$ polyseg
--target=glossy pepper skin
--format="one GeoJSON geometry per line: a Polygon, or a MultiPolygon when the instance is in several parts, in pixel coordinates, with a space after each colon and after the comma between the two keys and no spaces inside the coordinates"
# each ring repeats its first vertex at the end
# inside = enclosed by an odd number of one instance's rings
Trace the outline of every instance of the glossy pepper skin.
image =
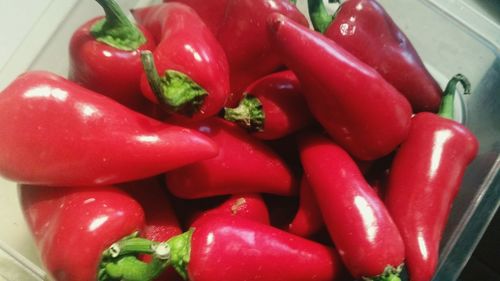
{"type": "Polygon", "coordinates": [[[312,120],[312,116],[307,107],[305,99],[301,92],[300,83],[295,75],[290,71],[284,71],[268,75],[252,83],[244,92],[244,96],[237,108],[226,108],[224,119],[235,122],[252,133],[255,137],[265,140],[271,140],[281,138],[297,131],[308,125],[312,120]]]}
{"type": "Polygon", "coordinates": [[[322,245],[291,234],[267,225],[243,219],[239,219],[232,217],[208,217],[192,229],[192,235],[188,241],[190,249],[189,262],[179,270],[185,273],[187,280],[196,281],[245,280],[273,281],[340,280],[343,273],[343,268],[336,252],[332,249],[322,245]]]}
{"type": "Polygon", "coordinates": [[[101,28],[101,33],[92,32],[96,26],[102,24],[103,16],[93,19],[80,26],[73,34],[69,45],[70,60],[69,79],[91,90],[107,96],[135,110],[144,110],[148,105],[147,100],[142,96],[140,88],[140,80],[143,70],[140,54],[142,50],[153,50],[155,46],[154,40],[151,34],[141,26],[136,26],[127,19],[116,3],[112,0],[101,0],[97,1],[106,7],[107,19],[107,26],[101,28]],[[100,40],[114,31],[110,39],[100,40]],[[121,41],[129,40],[129,43],[112,44],[121,41]],[[115,31],[121,28],[120,32],[115,31]]]}
{"type": "Polygon", "coordinates": [[[273,52],[266,30],[266,20],[271,13],[276,12],[286,15],[303,26],[308,26],[307,20],[290,0],[216,0],[207,5],[206,1],[194,0],[170,0],[167,2],[183,2],[197,11],[202,19],[207,22],[219,41],[227,56],[230,68],[230,82],[232,95],[229,99],[228,106],[233,107],[237,105],[244,89],[254,81],[276,70],[281,64],[279,57],[273,52]]]}
{"type": "Polygon", "coordinates": [[[298,25],[283,15],[273,14],[268,20],[270,35],[273,39],[275,49],[281,56],[287,65],[299,78],[310,110],[332,138],[352,155],[361,160],[371,160],[379,158],[390,153],[404,140],[409,130],[411,114],[411,107],[407,100],[372,68],[359,60],[334,42],[315,32],[298,25]]]}
{"type": "Polygon", "coordinates": [[[320,231],[324,225],[324,224],[320,209],[314,193],[312,189],[308,183],[306,178],[303,177],[300,188],[300,197],[299,206],[295,216],[292,221],[288,226],[287,231],[293,234],[303,237],[309,237],[314,234],[320,231]]]}
{"type": "Polygon", "coordinates": [[[112,187],[90,188],[86,187],[78,188],[55,188],[51,187],[22,185],[19,189],[21,203],[24,215],[39,250],[42,262],[54,279],[60,281],[88,281],[97,280],[97,275],[102,252],[113,243],[130,234],[141,229],[144,224],[144,213],[140,205],[131,197],[117,188],[112,187]]]}
{"type": "MultiPolygon", "coordinates": [[[[336,13],[333,20],[327,18],[329,24],[324,35],[332,40],[362,61],[372,67],[386,80],[390,83],[402,94],[406,97],[411,104],[414,112],[430,111],[437,112],[441,101],[441,88],[428,71],[410,41],[378,2],[374,0],[350,0],[343,2],[336,13]]],[[[324,5],[322,0],[308,0],[310,8],[324,5]]],[[[309,11],[321,10],[313,8],[309,11]]],[[[316,17],[312,16],[313,22],[316,17]]]]}
{"type": "Polygon", "coordinates": [[[134,10],[134,16],[137,21],[152,31],[158,43],[153,55],[154,65],[145,66],[145,73],[142,77],[141,88],[144,95],[149,99],[166,107],[169,111],[186,115],[196,120],[205,119],[218,113],[225,106],[229,93],[229,69],[225,53],[215,37],[195,11],[188,6],[178,3],[167,3],[156,6],[134,10]],[[155,73],[160,76],[167,77],[154,82],[155,73]],[[160,84],[156,88],[155,83],[160,84]]]}
{"type": "MultiPolygon", "coordinates": [[[[453,201],[459,189],[461,181],[467,166],[476,156],[479,144],[475,136],[466,127],[455,121],[430,113],[423,112],[414,116],[408,137],[398,150],[394,159],[389,176],[389,181],[386,199],[386,204],[401,232],[406,246],[406,259],[412,281],[426,281],[431,280],[435,272],[439,257],[439,246],[453,201]]],[[[453,85],[452,94],[456,89],[453,85]]]]}
{"type": "Polygon", "coordinates": [[[270,149],[260,142],[250,136],[242,129],[235,124],[219,118],[212,118],[189,126],[191,128],[200,131],[213,140],[219,146],[219,153],[216,157],[189,165],[166,173],[166,184],[171,193],[179,198],[192,199],[221,195],[245,193],[257,193],[261,192],[282,195],[291,195],[296,192],[297,184],[291,172],[284,161],[270,149]]]}
{"type": "Polygon", "coordinates": [[[301,158],[307,179],[316,196],[324,221],[345,265],[355,278],[371,278],[367,280],[398,280],[399,268],[405,257],[405,249],[401,235],[383,203],[364,179],[357,166],[347,152],[327,138],[320,135],[311,134],[301,135],[299,143],[301,158]]]}
{"type": "Polygon", "coordinates": [[[259,194],[253,193],[247,194],[237,194],[233,195],[217,207],[202,212],[195,215],[191,223],[190,222],[191,227],[195,227],[197,223],[207,216],[227,216],[250,220],[269,225],[270,223],[269,213],[266,205],[263,199],[259,194]]]}
{"type": "Polygon", "coordinates": [[[130,110],[110,99],[48,72],[28,72],[15,79],[0,95],[0,175],[20,183],[56,186],[73,186],[104,185],[148,177],[194,162],[217,155],[217,146],[213,141],[198,132],[177,126],[167,125],[130,110]]]}

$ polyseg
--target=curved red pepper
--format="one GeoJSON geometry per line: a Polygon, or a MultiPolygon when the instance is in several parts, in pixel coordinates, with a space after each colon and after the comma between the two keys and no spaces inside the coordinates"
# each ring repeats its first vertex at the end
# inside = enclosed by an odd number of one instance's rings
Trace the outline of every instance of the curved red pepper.
{"type": "MultiPolygon", "coordinates": [[[[406,253],[407,263],[412,281],[424,281],[431,280],[436,268],[439,256],[439,245],[453,201],[459,189],[461,181],[467,166],[476,156],[479,144],[475,136],[464,126],[456,122],[431,113],[419,113],[413,117],[409,136],[396,153],[390,172],[386,201],[387,206],[400,230],[406,246],[406,253]]],[[[456,83],[464,78],[459,76],[452,79],[445,92],[445,99],[450,95],[454,95],[456,83]]],[[[453,100],[449,100],[448,105],[453,108],[453,100]]]]}
{"type": "Polygon", "coordinates": [[[269,225],[270,223],[269,215],[267,207],[264,201],[260,195],[251,193],[249,194],[239,194],[233,195],[220,205],[212,209],[196,214],[192,219],[191,226],[195,227],[199,221],[203,220],[206,216],[230,216],[250,220],[269,225]]]}
{"type": "MultiPolygon", "coordinates": [[[[145,215],[145,225],[141,230],[140,236],[153,241],[160,242],[165,241],[173,237],[182,233],[182,230],[174,210],[169,201],[168,194],[165,189],[161,186],[156,178],[150,178],[150,179],[122,184],[118,185],[128,193],[141,205],[145,215]]],[[[156,281],[163,281],[182,280],[173,269],[168,269],[162,273],[159,277],[155,278],[156,281]]],[[[141,259],[146,262],[151,262],[151,256],[145,256],[141,259]]]]}
{"type": "MultiPolygon", "coordinates": [[[[325,281],[340,280],[343,274],[343,267],[337,254],[332,249],[322,245],[288,233],[264,224],[232,217],[218,216],[220,217],[207,217],[188,233],[183,234],[185,242],[184,254],[177,258],[190,261],[177,267],[177,270],[191,281],[251,280],[260,281],[305,281],[310,280],[325,281]]],[[[171,251],[175,253],[181,252],[175,249],[171,251]]],[[[177,264],[175,259],[172,264],[177,264]]]]}
{"type": "Polygon", "coordinates": [[[41,259],[50,274],[58,281],[86,281],[97,280],[97,276],[102,252],[113,243],[134,232],[141,230],[144,224],[144,214],[140,205],[128,195],[116,188],[111,187],[93,188],[56,188],[36,186],[21,186],[19,189],[21,202],[25,218],[34,236],[36,244],[41,254],[41,259]]]}
{"type": "MultiPolygon", "coordinates": [[[[180,0],[197,11],[203,20],[211,26],[212,31],[217,30],[215,34],[219,42],[226,53],[230,68],[230,75],[231,95],[227,105],[233,107],[238,104],[242,91],[254,81],[274,71],[280,66],[281,62],[279,58],[272,50],[266,29],[266,20],[271,13],[276,12],[286,15],[301,25],[308,26],[307,20],[290,0],[221,0],[211,1],[208,6],[206,1],[192,0],[180,0]],[[215,6],[211,7],[213,2],[215,6]]],[[[179,2],[179,0],[166,0],[168,2],[179,2]]]]}
{"type": "Polygon", "coordinates": [[[212,118],[190,126],[190,128],[196,129],[205,134],[217,143],[219,147],[219,153],[216,157],[202,161],[168,172],[166,176],[166,184],[171,193],[180,198],[192,199],[219,195],[262,192],[283,195],[290,195],[295,193],[297,187],[295,179],[284,161],[270,149],[249,135],[235,124],[218,118],[212,118]]]}
{"type": "Polygon", "coordinates": [[[269,19],[270,33],[274,40],[276,51],[280,53],[288,66],[298,77],[311,112],[327,131],[329,135],[352,155],[362,160],[372,160],[388,154],[396,148],[405,138],[409,129],[411,114],[411,107],[407,100],[372,68],[362,62],[347,52],[334,42],[321,35],[299,25],[282,15],[274,14],[269,19]]]}
{"type": "Polygon", "coordinates": [[[237,108],[226,108],[224,118],[237,123],[241,126],[252,132],[255,137],[266,140],[278,139],[297,131],[308,125],[312,120],[312,116],[308,109],[304,98],[301,92],[300,83],[295,75],[290,71],[283,71],[277,73],[271,74],[260,79],[251,84],[244,92],[244,96],[237,108]]]}
{"type": "Polygon", "coordinates": [[[119,7],[113,0],[99,0],[98,2],[104,7],[107,15],[105,19],[100,17],[89,21],[78,28],[73,35],[70,42],[70,65],[69,74],[70,80],[74,81],[89,89],[107,96],[135,110],[143,110],[149,102],[141,95],[140,84],[140,78],[143,71],[140,54],[141,50],[152,50],[155,46],[154,40],[150,33],[140,26],[135,26],[128,20],[119,7]],[[103,24],[104,19],[104,26],[98,30],[95,29],[103,24]]]}
{"type": "Polygon", "coordinates": [[[217,155],[217,147],[214,142],[200,133],[184,128],[164,124],[132,111],[108,98],[81,87],[59,76],[46,72],[29,72],[20,76],[5,89],[0,96],[0,175],[16,182],[43,185],[72,186],[103,185],[148,177],[194,162],[217,155]]]}
{"type": "Polygon", "coordinates": [[[311,18],[315,26],[320,25],[328,26],[324,32],[325,36],[331,39],[362,61],[372,67],[407,98],[411,104],[414,112],[428,111],[437,112],[441,99],[441,88],[427,70],[410,41],[378,2],[374,0],[352,0],[343,2],[335,14],[333,21],[331,17],[318,15],[321,11],[325,11],[322,0],[308,0],[310,9],[311,18]]]}
{"type": "Polygon", "coordinates": [[[288,226],[287,231],[296,235],[304,237],[309,237],[314,234],[320,231],[324,225],[322,215],[313,191],[307,182],[306,178],[303,177],[300,188],[300,197],[299,206],[296,214],[292,221],[288,226]]]}
{"type": "Polygon", "coordinates": [[[155,33],[155,37],[160,39],[154,53],[154,64],[152,58],[145,59],[146,74],[142,75],[141,87],[143,94],[152,101],[164,105],[171,111],[190,116],[195,119],[203,119],[216,114],[225,106],[229,93],[229,70],[226,55],[214,36],[193,9],[180,3],[167,3],[161,5],[150,7],[144,9],[134,10],[134,15],[138,22],[155,33]]]}
{"type": "Polygon", "coordinates": [[[302,164],[309,183],[314,192],[330,235],[346,266],[354,277],[359,278],[363,277],[369,280],[399,280],[397,276],[404,259],[404,245],[400,234],[383,203],[364,179],[356,164],[344,150],[327,138],[319,135],[304,135],[299,141],[302,164]]]}

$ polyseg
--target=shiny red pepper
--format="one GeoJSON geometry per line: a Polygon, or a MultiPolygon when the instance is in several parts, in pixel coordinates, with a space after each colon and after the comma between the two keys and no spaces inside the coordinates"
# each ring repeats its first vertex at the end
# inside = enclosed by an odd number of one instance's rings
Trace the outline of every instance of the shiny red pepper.
{"type": "Polygon", "coordinates": [[[191,199],[230,194],[251,193],[257,193],[262,192],[283,195],[290,195],[296,192],[297,184],[291,172],[284,161],[270,149],[249,135],[235,124],[219,118],[212,118],[189,126],[196,129],[213,139],[219,145],[219,153],[216,157],[202,161],[168,172],[166,178],[166,184],[171,193],[180,198],[191,199]]]}
{"type": "Polygon", "coordinates": [[[308,0],[311,19],[317,30],[324,32],[325,36],[331,39],[362,61],[372,67],[407,98],[411,104],[414,112],[430,111],[437,112],[441,99],[441,88],[427,70],[410,41],[378,2],[374,0],[352,0],[346,1],[340,6],[333,19],[327,13],[322,0],[308,0]]]}
{"type": "Polygon", "coordinates": [[[309,108],[313,114],[334,140],[355,157],[364,160],[372,160],[388,154],[396,148],[405,138],[409,130],[411,114],[411,107],[407,100],[393,87],[382,78],[376,71],[347,52],[334,42],[319,34],[299,25],[283,15],[273,14],[269,19],[269,29],[276,51],[280,53],[286,64],[299,77],[309,108]]]}
{"type": "Polygon", "coordinates": [[[33,234],[38,248],[41,254],[41,259],[50,274],[58,281],[86,281],[97,280],[97,276],[102,252],[113,243],[128,235],[141,229],[144,224],[144,214],[140,205],[128,195],[114,187],[90,188],[55,188],[35,186],[21,186],[19,189],[22,207],[27,223],[33,234]]]}
{"type": "Polygon", "coordinates": [[[207,5],[206,1],[194,0],[165,0],[169,2],[182,2],[196,10],[204,21],[208,23],[226,53],[230,68],[231,91],[232,95],[228,102],[228,106],[233,107],[237,105],[242,91],[250,84],[261,77],[270,73],[278,68],[281,62],[277,55],[272,52],[266,29],[266,20],[271,13],[276,12],[286,15],[301,25],[308,26],[307,20],[290,0],[216,0],[207,5]]]}
{"type": "Polygon", "coordinates": [[[229,70],[226,55],[214,36],[194,10],[187,6],[179,3],[168,3],[133,11],[138,22],[151,30],[159,41],[153,55],[145,53],[143,58],[145,73],[142,77],[141,88],[144,95],[149,99],[166,107],[169,111],[186,115],[195,119],[203,119],[216,114],[223,108],[229,95],[229,70]]]}
{"type": "Polygon", "coordinates": [[[347,152],[327,138],[320,135],[309,134],[301,136],[299,143],[301,158],[307,179],[316,196],[325,223],[332,239],[350,273],[356,278],[362,277],[366,280],[400,280],[398,275],[405,256],[404,252],[405,248],[400,234],[383,203],[364,179],[359,169],[347,152]]]}
{"type": "Polygon", "coordinates": [[[306,281],[310,280],[321,281],[340,280],[343,276],[343,267],[337,254],[333,249],[266,225],[248,220],[224,216],[210,216],[200,221],[196,227],[181,235],[179,239],[184,241],[183,248],[171,249],[173,261],[172,261],[179,273],[191,281],[251,280],[258,281],[306,281]]]}
{"type": "Polygon", "coordinates": [[[0,95],[0,175],[20,183],[57,186],[72,186],[103,185],[143,178],[161,173],[184,165],[215,156],[217,152],[217,145],[204,135],[185,128],[164,124],[132,111],[110,99],[48,72],[29,72],[20,76],[7,87],[0,95]]]}
{"type": "Polygon", "coordinates": [[[478,140],[466,127],[445,117],[452,118],[453,98],[458,81],[463,84],[467,93],[471,87],[464,76],[458,75],[451,80],[446,89],[440,113],[443,117],[430,113],[420,113],[414,116],[408,137],[398,150],[394,159],[389,176],[389,182],[386,200],[386,204],[401,232],[406,246],[406,259],[412,281],[427,281],[432,279],[436,268],[439,256],[439,246],[453,201],[459,189],[461,181],[467,166],[475,157],[478,151],[478,140]]]}
{"type": "Polygon", "coordinates": [[[303,177],[300,188],[300,197],[299,206],[295,216],[292,221],[288,226],[287,231],[296,235],[304,237],[309,237],[314,234],[320,231],[324,225],[324,224],[320,209],[314,193],[313,191],[307,182],[307,178],[303,177]]]}
{"type": "Polygon", "coordinates": [[[269,140],[281,138],[301,129],[311,123],[312,117],[308,109],[304,98],[301,92],[300,84],[296,76],[290,71],[284,71],[271,74],[260,79],[251,84],[244,92],[244,96],[237,108],[226,108],[224,118],[237,123],[241,126],[252,132],[254,136],[260,139],[269,140]]]}
{"type": "MultiPolygon", "coordinates": [[[[145,225],[141,231],[140,236],[153,241],[160,242],[165,241],[173,237],[182,233],[177,217],[169,201],[168,194],[164,188],[160,184],[158,179],[151,178],[146,180],[131,182],[119,185],[120,188],[124,190],[129,194],[141,205],[145,215],[145,225]]],[[[154,280],[157,281],[165,281],[182,280],[172,268],[166,270],[154,280]]],[[[153,257],[146,255],[141,259],[146,262],[151,262],[153,257]]]]}
{"type": "Polygon", "coordinates": [[[77,29],[70,40],[70,65],[69,74],[70,80],[74,81],[89,89],[107,96],[135,110],[144,110],[148,103],[141,93],[140,86],[140,78],[143,71],[140,54],[141,50],[152,50],[155,46],[154,39],[147,30],[130,22],[114,0],[98,0],[97,2],[102,5],[106,13],[106,18],[100,17],[89,21],[77,29]]]}
{"type": "Polygon", "coordinates": [[[270,223],[269,215],[267,207],[264,201],[260,195],[251,193],[249,194],[237,194],[230,197],[220,205],[212,209],[194,215],[190,226],[195,227],[197,223],[207,216],[228,216],[250,220],[269,225],[270,223]]]}

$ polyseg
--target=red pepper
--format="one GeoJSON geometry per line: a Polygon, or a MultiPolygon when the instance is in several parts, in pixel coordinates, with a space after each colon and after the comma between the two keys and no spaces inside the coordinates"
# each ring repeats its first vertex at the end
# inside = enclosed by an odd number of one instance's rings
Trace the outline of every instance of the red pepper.
{"type": "Polygon", "coordinates": [[[397,277],[404,259],[404,245],[400,234],[383,203],[364,179],[359,169],[347,152],[327,138],[320,135],[303,135],[299,142],[302,163],[308,181],[316,196],[325,223],[332,239],[344,263],[354,277],[369,280],[401,280],[397,277]]]}
{"type": "Polygon", "coordinates": [[[143,71],[140,55],[141,50],[151,50],[155,48],[154,40],[149,32],[140,26],[136,26],[128,20],[126,16],[114,0],[98,0],[97,2],[102,5],[106,13],[106,18],[100,17],[89,21],[77,29],[70,40],[70,65],[69,78],[87,88],[107,96],[135,110],[140,110],[147,106],[147,100],[141,95],[140,86],[140,78],[143,71]]]}
{"type": "Polygon", "coordinates": [[[250,136],[235,124],[218,118],[212,118],[189,126],[196,129],[210,137],[218,144],[220,152],[216,157],[202,161],[168,172],[166,178],[166,184],[171,193],[178,197],[188,199],[200,198],[220,195],[246,193],[257,193],[262,192],[283,195],[290,195],[296,192],[296,182],[291,172],[284,161],[270,149],[250,136]]]}
{"type": "Polygon", "coordinates": [[[266,20],[271,13],[276,12],[286,15],[300,24],[308,26],[307,20],[290,0],[216,0],[207,5],[206,1],[194,0],[164,0],[168,2],[183,2],[196,10],[204,21],[208,23],[226,53],[230,68],[230,82],[232,95],[228,102],[228,106],[233,107],[237,105],[242,91],[254,81],[274,71],[280,66],[281,62],[277,55],[273,52],[268,37],[266,29],[266,20]]]}
{"type": "Polygon", "coordinates": [[[103,185],[148,177],[194,162],[217,155],[217,146],[210,139],[195,131],[162,123],[132,111],[108,98],[93,92],[56,75],[46,72],[28,72],[15,80],[0,94],[0,175],[20,183],[57,186],[72,186],[103,185]]]}
{"type": "Polygon", "coordinates": [[[269,214],[265,202],[259,194],[236,194],[238,195],[233,195],[217,207],[197,214],[192,218],[191,226],[196,226],[197,223],[207,216],[229,216],[239,218],[246,219],[265,224],[270,224],[269,214]]]}
{"type": "Polygon", "coordinates": [[[320,231],[324,225],[323,219],[315,195],[313,191],[307,182],[306,178],[303,176],[300,188],[300,197],[299,206],[294,218],[287,228],[288,232],[292,233],[299,236],[305,237],[309,237],[314,234],[320,231]]]}
{"type": "Polygon", "coordinates": [[[197,13],[202,19],[212,32],[215,36],[221,27],[224,23],[225,15],[226,11],[226,7],[231,0],[211,0],[208,6],[206,0],[175,0],[177,1],[169,0],[165,0],[162,2],[178,2],[187,5],[196,10],[197,13]]]}
{"type": "Polygon", "coordinates": [[[308,0],[311,19],[317,31],[324,32],[325,36],[331,39],[362,61],[372,67],[407,98],[411,104],[414,112],[428,111],[437,112],[441,99],[441,88],[427,70],[410,41],[378,2],[374,0],[354,0],[346,1],[340,6],[333,19],[327,13],[322,0],[308,0]]]}
{"type": "Polygon", "coordinates": [[[324,281],[340,280],[344,271],[340,260],[333,249],[266,225],[248,220],[222,216],[211,216],[200,221],[196,227],[178,237],[178,239],[183,241],[182,248],[172,248],[172,263],[181,275],[192,281],[250,280],[259,281],[305,281],[309,280],[324,281]]]}
{"type": "Polygon", "coordinates": [[[269,140],[281,138],[301,129],[311,123],[312,117],[308,109],[300,88],[300,84],[293,72],[289,71],[284,71],[271,74],[260,79],[253,83],[245,90],[244,96],[237,108],[226,108],[224,118],[237,123],[241,126],[252,132],[254,136],[260,139],[269,140]]]}
{"type": "MultiPolygon", "coordinates": [[[[153,241],[160,242],[165,241],[173,237],[182,233],[178,220],[172,207],[168,199],[168,194],[164,188],[160,185],[158,180],[154,178],[150,179],[122,184],[119,187],[123,189],[133,197],[143,208],[145,215],[145,225],[141,231],[140,236],[153,241]]],[[[172,269],[168,269],[162,273],[159,277],[154,280],[158,281],[164,281],[181,280],[180,276],[172,269]]],[[[152,256],[144,256],[141,260],[148,262],[152,261],[152,256]]]]}
{"type": "Polygon", "coordinates": [[[406,253],[407,263],[412,281],[422,281],[431,280],[435,271],[439,256],[439,246],[453,201],[459,189],[461,181],[467,166],[475,157],[478,151],[478,142],[475,136],[464,126],[452,120],[446,119],[453,117],[453,97],[458,81],[464,85],[465,93],[469,93],[470,85],[464,76],[458,75],[451,80],[446,89],[440,114],[444,117],[430,113],[420,113],[414,116],[409,135],[397,152],[392,165],[389,177],[389,183],[386,200],[386,204],[401,232],[406,246],[406,253]]]}
{"type": "Polygon", "coordinates": [[[41,259],[50,274],[58,281],[82,281],[97,280],[97,275],[102,252],[114,242],[132,233],[141,229],[144,223],[144,214],[139,204],[126,194],[115,188],[110,187],[65,189],[35,186],[21,186],[19,190],[22,206],[26,220],[35,238],[36,243],[41,253],[41,259]]]}
{"type": "Polygon", "coordinates": [[[229,94],[229,70],[226,55],[214,36],[193,9],[180,3],[169,3],[143,9],[134,10],[134,15],[139,22],[152,31],[159,40],[158,45],[154,52],[154,57],[149,53],[145,53],[143,58],[145,70],[141,83],[142,92],[147,98],[166,107],[169,111],[189,116],[195,119],[202,119],[217,114],[224,106],[229,94]]]}
{"type": "Polygon", "coordinates": [[[313,114],[334,140],[356,158],[363,160],[372,160],[388,154],[396,148],[405,138],[409,129],[411,114],[411,107],[407,100],[393,87],[382,78],[376,71],[347,52],[334,42],[321,35],[299,25],[282,15],[274,14],[269,18],[270,33],[274,40],[276,51],[280,53],[287,65],[299,77],[309,108],[313,114]]]}

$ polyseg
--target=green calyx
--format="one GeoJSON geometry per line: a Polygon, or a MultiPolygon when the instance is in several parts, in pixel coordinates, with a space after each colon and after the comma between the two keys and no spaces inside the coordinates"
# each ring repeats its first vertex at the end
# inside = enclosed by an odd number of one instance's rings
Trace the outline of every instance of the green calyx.
{"type": "Polygon", "coordinates": [[[180,72],[172,70],[166,70],[164,76],[160,76],[157,72],[152,53],[149,51],[142,51],[141,57],[150,87],[160,103],[165,106],[172,112],[179,113],[184,115],[191,116],[199,111],[204,102],[205,98],[209,93],[199,85],[186,75],[180,72]]]}
{"type": "Polygon", "coordinates": [[[462,84],[464,90],[463,95],[467,95],[471,93],[471,84],[469,80],[462,74],[456,74],[448,83],[443,93],[441,104],[438,113],[442,117],[452,119],[454,118],[454,100],[456,89],[458,83],[462,84]]]}
{"type": "Polygon", "coordinates": [[[139,233],[135,233],[126,237],[115,243],[103,252],[97,278],[100,281],[122,280],[127,281],[151,281],[158,277],[170,263],[170,247],[165,243],[155,242],[145,239],[137,237],[139,233]],[[150,254],[152,257],[152,261],[148,263],[141,261],[136,257],[140,254],[150,254]]]}
{"type": "Polygon", "coordinates": [[[186,232],[171,238],[167,242],[171,251],[170,264],[178,273],[186,281],[188,277],[187,270],[187,266],[190,260],[191,244],[191,238],[195,228],[191,228],[186,232]]]}
{"type": "MultiPolygon", "coordinates": [[[[315,30],[321,33],[324,33],[330,25],[334,18],[334,16],[330,15],[327,10],[322,0],[308,0],[308,4],[309,14],[311,21],[315,30]]],[[[337,0],[333,2],[338,2],[337,0]]]]}
{"type": "Polygon", "coordinates": [[[403,263],[396,268],[390,265],[386,267],[383,273],[377,276],[373,277],[363,277],[361,278],[365,281],[401,281],[401,280],[399,276],[402,270],[403,266],[403,263]]]}
{"type": "Polygon", "coordinates": [[[224,118],[229,121],[235,122],[241,126],[252,132],[259,132],[263,131],[265,116],[261,102],[258,98],[248,94],[243,97],[240,103],[236,108],[225,108],[224,118]]]}
{"type": "Polygon", "coordinates": [[[130,21],[119,6],[114,0],[96,0],[103,8],[105,12],[105,18],[97,22],[92,26],[90,31],[96,40],[103,43],[118,49],[126,51],[132,51],[137,49],[146,42],[146,39],[142,32],[137,27],[137,26],[130,21]]]}

